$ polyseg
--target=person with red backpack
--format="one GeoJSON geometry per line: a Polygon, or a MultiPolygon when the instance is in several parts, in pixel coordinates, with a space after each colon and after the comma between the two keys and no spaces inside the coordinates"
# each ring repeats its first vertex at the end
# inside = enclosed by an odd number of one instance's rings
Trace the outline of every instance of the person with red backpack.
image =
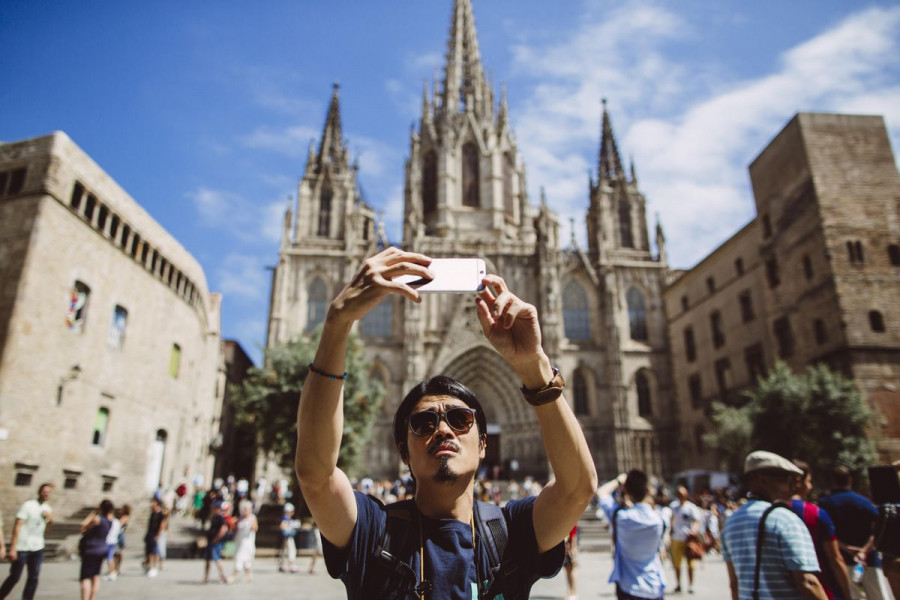
{"type": "Polygon", "coordinates": [[[810,465],[802,460],[791,460],[803,473],[796,477],[794,492],[790,507],[803,521],[811,535],[821,569],[817,575],[827,595],[830,600],[851,600],[850,582],[845,563],[841,555],[834,525],[826,510],[806,500],[813,488],[810,465]]]}

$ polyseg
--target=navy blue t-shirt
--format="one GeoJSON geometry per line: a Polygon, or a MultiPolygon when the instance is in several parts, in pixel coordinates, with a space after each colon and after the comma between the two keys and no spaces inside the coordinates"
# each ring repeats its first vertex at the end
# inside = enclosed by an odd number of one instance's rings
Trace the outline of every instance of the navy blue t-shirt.
{"type": "MultiPolygon", "coordinates": [[[[828,512],[834,523],[838,540],[846,544],[860,547],[864,546],[872,534],[878,511],[874,504],[866,497],[853,491],[844,490],[820,498],[819,505],[828,512]]],[[[877,559],[873,551],[867,558],[868,566],[875,566],[877,559]]],[[[848,565],[853,565],[854,556],[841,550],[848,565]]]]}
{"type": "MultiPolygon", "coordinates": [[[[480,567],[477,572],[473,550],[471,524],[451,519],[431,519],[422,515],[425,563],[425,579],[432,584],[432,591],[426,595],[428,599],[471,600],[477,597],[476,578],[479,571],[483,575],[488,569],[488,555],[479,537],[478,542],[480,567]]],[[[373,581],[369,574],[369,564],[386,522],[386,510],[376,499],[355,491],[358,513],[358,519],[347,548],[341,551],[322,536],[324,558],[329,575],[342,580],[347,588],[348,597],[365,597],[361,590],[374,591],[373,581]]],[[[509,538],[506,553],[515,553],[519,565],[536,580],[542,577],[554,577],[561,567],[565,556],[563,543],[542,554],[538,553],[532,518],[535,496],[509,502],[502,510],[507,522],[509,538]]],[[[399,557],[413,569],[417,584],[419,580],[419,539],[413,522],[408,545],[412,556],[399,557]]]]}

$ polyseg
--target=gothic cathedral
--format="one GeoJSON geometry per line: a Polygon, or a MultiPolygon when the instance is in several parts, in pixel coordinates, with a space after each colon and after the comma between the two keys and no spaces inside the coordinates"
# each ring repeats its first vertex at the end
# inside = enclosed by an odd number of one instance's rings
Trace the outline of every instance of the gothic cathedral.
{"type": "MultiPolygon", "coordinates": [[[[540,310],[545,350],[568,381],[567,396],[585,432],[601,479],[635,467],[670,478],[676,466],[676,409],[661,296],[668,272],[662,229],[656,229],[657,255],[652,254],[643,198],[632,166],[626,174],[604,104],[597,172],[590,182],[586,216],[588,248],[560,244],[559,221],[546,198],[532,206],[526,190],[526,173],[511,130],[505,92],[497,103],[480,59],[471,0],[455,0],[441,88],[424,91],[418,131],[412,132],[405,169],[403,239],[398,245],[434,257],[481,257],[491,271],[505,278],[511,290],[540,310]]],[[[488,451],[485,464],[491,477],[547,477],[548,468],[532,409],[522,399],[517,378],[483,338],[471,296],[442,294],[426,296],[419,306],[390,296],[357,327],[374,368],[370,375],[384,383],[387,394],[362,471],[372,476],[393,477],[400,465],[390,430],[393,413],[408,389],[425,377],[441,373],[461,380],[479,396],[488,416],[488,451]]],[[[365,259],[388,242],[372,208],[365,203],[341,131],[339,89],[335,86],[319,146],[310,145],[305,171],[299,184],[296,209],[286,213],[278,264],[273,275],[267,346],[310,332],[323,321],[327,306],[365,259]]]]}

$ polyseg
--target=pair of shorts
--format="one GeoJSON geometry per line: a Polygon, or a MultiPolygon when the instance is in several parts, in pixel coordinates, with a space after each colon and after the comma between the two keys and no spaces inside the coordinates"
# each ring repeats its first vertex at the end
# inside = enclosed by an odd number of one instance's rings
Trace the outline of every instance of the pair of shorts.
{"type": "Polygon", "coordinates": [[[207,546],[206,553],[206,560],[213,561],[220,561],[222,558],[222,553],[224,542],[221,541],[216,543],[211,543],[207,546]]]}
{"type": "Polygon", "coordinates": [[[154,538],[150,538],[145,540],[145,554],[148,556],[157,556],[160,554],[158,541],[154,538]]]}
{"type": "Polygon", "coordinates": [[[113,562],[114,558],[117,548],[117,544],[107,544],[107,550],[106,561],[113,562]]]}
{"type": "Polygon", "coordinates": [[[686,542],[673,539],[671,547],[672,559],[673,565],[676,570],[680,570],[683,558],[687,560],[689,568],[693,568],[697,559],[686,557],[686,542]]]}
{"type": "Polygon", "coordinates": [[[101,554],[102,555],[83,555],[82,558],[79,578],[80,580],[89,579],[99,576],[106,556],[101,554]]]}

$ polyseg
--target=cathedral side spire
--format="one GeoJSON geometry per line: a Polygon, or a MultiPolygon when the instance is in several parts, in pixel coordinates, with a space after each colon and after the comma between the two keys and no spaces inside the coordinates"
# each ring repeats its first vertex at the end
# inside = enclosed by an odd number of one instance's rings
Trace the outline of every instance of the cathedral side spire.
{"type": "Polygon", "coordinates": [[[611,122],[607,108],[607,102],[605,98],[602,101],[603,109],[601,135],[601,141],[598,160],[598,181],[623,179],[624,173],[615,138],[612,129],[611,122]]]}
{"type": "Polygon", "coordinates": [[[335,82],[333,86],[333,91],[316,160],[317,167],[321,169],[325,164],[331,164],[336,167],[343,166],[345,154],[342,136],[339,95],[339,83],[335,82]]]}
{"type": "Polygon", "coordinates": [[[486,111],[485,103],[488,99],[487,86],[479,51],[471,0],[454,0],[452,19],[447,49],[442,96],[442,106],[445,113],[458,109],[462,111],[473,110],[479,116],[486,111]]]}

